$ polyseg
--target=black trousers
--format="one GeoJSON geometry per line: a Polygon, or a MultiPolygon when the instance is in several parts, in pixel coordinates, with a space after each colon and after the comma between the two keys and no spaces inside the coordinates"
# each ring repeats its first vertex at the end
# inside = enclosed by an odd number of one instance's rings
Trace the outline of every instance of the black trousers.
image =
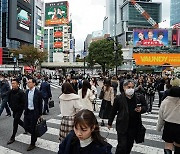
{"type": "Polygon", "coordinates": [[[13,140],[15,137],[18,129],[18,125],[19,125],[24,128],[24,123],[21,119],[21,118],[23,111],[24,110],[20,111],[13,111],[13,119],[14,117],[13,126],[13,133],[11,137],[13,140]]]}
{"type": "Polygon", "coordinates": [[[37,138],[36,131],[35,131],[38,119],[35,115],[34,109],[33,111],[31,111],[29,110],[25,116],[24,114],[24,126],[25,130],[29,132],[30,134],[31,132],[31,145],[35,145],[35,143],[37,140],[37,138]]]}
{"type": "Polygon", "coordinates": [[[48,98],[43,98],[44,104],[43,113],[48,112],[49,112],[48,103],[48,98]]]}
{"type": "Polygon", "coordinates": [[[122,134],[123,133],[117,133],[118,143],[117,147],[116,148],[116,153],[114,154],[130,154],[132,148],[134,143],[136,132],[137,132],[136,129],[128,129],[128,130],[127,132],[122,134]]]}

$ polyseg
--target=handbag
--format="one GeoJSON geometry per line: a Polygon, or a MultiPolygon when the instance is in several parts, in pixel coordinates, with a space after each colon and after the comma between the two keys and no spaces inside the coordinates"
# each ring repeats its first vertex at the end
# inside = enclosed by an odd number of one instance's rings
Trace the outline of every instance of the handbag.
{"type": "Polygon", "coordinates": [[[104,97],[104,88],[102,87],[99,97],[99,99],[103,99],[104,97]]]}
{"type": "Polygon", "coordinates": [[[54,101],[52,100],[50,100],[48,104],[49,104],[49,108],[55,107],[54,106],[54,101]]]}
{"type": "Polygon", "coordinates": [[[96,101],[96,99],[92,102],[93,106],[93,110],[96,111],[100,112],[98,111],[100,111],[100,107],[98,105],[96,101]]]}
{"type": "Polygon", "coordinates": [[[42,119],[41,121],[37,123],[36,128],[36,133],[37,137],[41,137],[42,135],[46,133],[47,129],[47,127],[46,120],[42,119]]]}
{"type": "Polygon", "coordinates": [[[141,123],[141,125],[138,130],[135,138],[136,143],[143,143],[144,141],[146,130],[146,129],[141,123]]]}

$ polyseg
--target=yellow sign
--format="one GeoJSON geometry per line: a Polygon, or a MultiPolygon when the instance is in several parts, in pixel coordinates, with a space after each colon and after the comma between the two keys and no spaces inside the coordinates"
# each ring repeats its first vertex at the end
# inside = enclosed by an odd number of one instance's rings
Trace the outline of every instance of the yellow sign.
{"type": "Polygon", "coordinates": [[[137,65],[154,65],[152,66],[162,65],[166,63],[167,63],[173,66],[180,66],[180,54],[170,54],[170,53],[165,54],[147,53],[134,53],[133,56],[134,60],[135,58],[136,64],[137,65]]]}

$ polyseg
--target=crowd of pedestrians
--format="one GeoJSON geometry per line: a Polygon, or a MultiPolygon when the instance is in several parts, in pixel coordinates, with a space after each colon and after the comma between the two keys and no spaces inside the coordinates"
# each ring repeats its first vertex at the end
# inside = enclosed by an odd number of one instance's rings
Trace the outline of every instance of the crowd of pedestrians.
{"type": "MultiPolygon", "coordinates": [[[[152,108],[155,97],[155,93],[157,92],[159,96],[159,116],[157,126],[157,131],[161,131],[164,126],[162,138],[165,143],[164,154],[170,154],[174,150],[176,154],[180,153],[180,127],[180,78],[173,76],[163,76],[151,74],[125,74],[118,76],[104,77],[102,86],[95,77],[85,79],[81,76],[67,76],[61,79],[61,84],[62,86],[59,98],[59,105],[62,118],[60,125],[59,136],[60,144],[58,154],[79,154],[94,153],[110,154],[112,146],[107,143],[106,139],[101,136],[99,131],[99,127],[108,127],[110,130],[116,115],[117,116],[116,121],[117,141],[116,154],[130,154],[134,143],[137,142],[138,135],[142,125],[141,114],[152,114],[152,108]],[[94,110],[94,102],[99,96],[97,88],[98,86],[101,90],[100,94],[102,95],[100,99],[102,100],[99,112],[99,117],[101,118],[101,122],[99,125],[93,112],[94,110]],[[105,126],[104,118],[108,120],[108,125],[105,126]]],[[[37,136],[35,132],[35,128],[38,121],[42,119],[42,115],[46,115],[49,113],[48,102],[52,97],[50,84],[47,76],[42,77],[42,81],[39,88],[36,87],[37,83],[34,77],[24,76],[20,79],[20,76],[12,77],[9,84],[6,76],[0,75],[1,98],[0,115],[5,107],[8,116],[11,116],[11,112],[12,110],[14,120],[13,125],[13,132],[7,144],[12,144],[15,140],[15,136],[18,128],[18,124],[24,128],[25,133],[31,133],[31,142],[27,150],[29,151],[35,148],[35,144],[37,140],[37,136]],[[24,111],[24,120],[20,119],[24,111]],[[20,89],[20,80],[22,85],[22,89],[20,89]]]]}

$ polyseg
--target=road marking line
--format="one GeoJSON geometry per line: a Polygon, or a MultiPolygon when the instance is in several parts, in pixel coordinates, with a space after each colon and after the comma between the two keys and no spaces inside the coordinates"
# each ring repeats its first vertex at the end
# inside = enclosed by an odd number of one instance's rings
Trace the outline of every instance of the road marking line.
{"type": "MultiPolygon", "coordinates": [[[[43,139],[39,138],[38,137],[36,144],[37,147],[51,151],[56,152],[58,151],[59,147],[59,143],[43,139]]],[[[20,135],[16,137],[16,140],[23,143],[28,144],[30,144],[31,136],[23,134],[20,134],[20,135]]]]}
{"type": "Polygon", "coordinates": [[[3,154],[22,154],[22,153],[12,150],[2,146],[0,146],[0,153],[3,154]]]}

